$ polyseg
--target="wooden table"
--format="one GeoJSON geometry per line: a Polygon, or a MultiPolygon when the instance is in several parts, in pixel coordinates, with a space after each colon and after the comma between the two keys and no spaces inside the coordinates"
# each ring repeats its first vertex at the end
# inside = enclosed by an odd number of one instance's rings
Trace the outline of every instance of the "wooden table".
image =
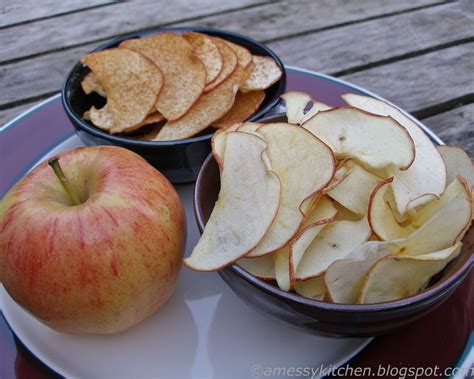
{"type": "MultiPolygon", "coordinates": [[[[336,76],[366,88],[388,99],[418,117],[447,143],[462,146],[474,159],[474,1],[400,0],[300,0],[290,1],[248,0],[186,0],[164,1],[115,2],[107,0],[53,0],[27,1],[2,0],[0,6],[0,126],[42,100],[58,92],[68,71],[81,56],[105,41],[122,34],[158,26],[183,25],[214,27],[244,34],[264,42],[280,56],[284,63],[336,76]]],[[[30,359],[25,355],[20,361],[30,359]]]]}

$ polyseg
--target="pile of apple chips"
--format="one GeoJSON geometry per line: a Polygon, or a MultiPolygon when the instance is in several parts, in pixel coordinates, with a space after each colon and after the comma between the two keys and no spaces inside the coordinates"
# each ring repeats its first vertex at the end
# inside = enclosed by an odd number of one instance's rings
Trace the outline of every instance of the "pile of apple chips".
{"type": "Polygon", "coordinates": [[[471,225],[474,172],[470,159],[462,149],[449,146],[435,146],[417,124],[396,108],[382,101],[354,94],[345,94],[342,99],[350,106],[332,108],[301,92],[290,92],[282,96],[286,103],[288,123],[239,123],[217,132],[212,139],[213,154],[220,168],[221,188],[216,204],[200,240],[185,263],[190,268],[202,271],[219,270],[235,262],[258,278],[275,281],[282,290],[295,292],[309,298],[339,303],[375,303],[404,298],[425,289],[431,278],[444,269],[447,264],[459,255],[463,237],[471,225]]]}
{"type": "Polygon", "coordinates": [[[280,79],[283,71],[271,57],[253,55],[244,47],[223,39],[193,32],[182,34],[164,32],[150,37],[125,40],[118,47],[92,53],[82,58],[82,63],[90,68],[91,72],[85,76],[81,84],[86,95],[94,92],[107,99],[105,106],[97,110],[93,105],[83,116],[99,129],[128,137],[154,141],[179,140],[194,136],[208,127],[223,128],[246,119],[255,113],[265,98],[265,90],[280,79]]]}

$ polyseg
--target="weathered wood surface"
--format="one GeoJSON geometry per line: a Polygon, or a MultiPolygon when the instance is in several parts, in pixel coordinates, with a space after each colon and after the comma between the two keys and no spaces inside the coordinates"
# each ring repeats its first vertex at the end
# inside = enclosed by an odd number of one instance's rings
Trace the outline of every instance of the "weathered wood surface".
{"type": "Polygon", "coordinates": [[[430,128],[447,144],[451,145],[462,146],[468,153],[472,160],[474,160],[474,102],[465,106],[461,106],[446,112],[441,113],[423,120],[424,123],[430,128]]]}
{"type": "Polygon", "coordinates": [[[465,147],[474,157],[474,80],[474,1],[466,0],[457,2],[433,0],[360,0],[356,1],[336,0],[293,0],[281,1],[259,0],[232,0],[228,1],[206,0],[196,2],[181,0],[171,2],[165,1],[114,2],[105,0],[70,1],[46,0],[40,2],[3,0],[0,4],[0,89],[0,126],[41,100],[57,92],[74,63],[85,53],[107,40],[121,34],[164,25],[187,25],[217,27],[244,34],[265,42],[288,64],[335,75],[376,92],[418,116],[447,142],[465,147]]]}
{"type": "Polygon", "coordinates": [[[57,16],[76,11],[84,10],[89,8],[102,6],[113,3],[115,1],[107,0],[40,0],[42,1],[34,0],[2,0],[0,3],[0,27],[8,26],[48,17],[57,16]]]}

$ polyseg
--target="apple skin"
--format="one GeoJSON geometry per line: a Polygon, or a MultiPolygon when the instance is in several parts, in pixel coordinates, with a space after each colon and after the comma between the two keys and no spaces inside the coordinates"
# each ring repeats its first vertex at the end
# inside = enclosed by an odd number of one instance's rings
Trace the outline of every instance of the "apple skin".
{"type": "Polygon", "coordinates": [[[47,162],[42,163],[23,178],[8,192],[0,203],[0,280],[11,297],[42,322],[60,332],[76,334],[90,333],[108,334],[122,331],[138,323],[156,311],[170,296],[175,286],[181,265],[186,237],[185,214],[178,194],[167,179],[138,155],[123,148],[104,146],[77,148],[61,154],[59,161],[66,176],[83,203],[73,207],[60,182],[47,162]]]}

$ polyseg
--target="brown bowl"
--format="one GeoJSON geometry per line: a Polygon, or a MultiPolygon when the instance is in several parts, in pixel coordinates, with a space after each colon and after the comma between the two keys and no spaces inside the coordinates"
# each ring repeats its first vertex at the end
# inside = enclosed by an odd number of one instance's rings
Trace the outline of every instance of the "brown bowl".
{"type": "MultiPolygon", "coordinates": [[[[461,254],[440,273],[427,289],[420,293],[400,300],[374,304],[335,304],[310,299],[281,290],[274,284],[258,279],[236,264],[230,265],[218,273],[234,292],[248,304],[257,310],[293,325],[302,328],[311,333],[331,337],[364,337],[380,335],[391,332],[420,318],[433,310],[450,296],[468,274],[473,264],[474,228],[472,227],[464,238],[464,244],[461,254]]],[[[218,166],[212,155],[208,155],[197,178],[194,195],[194,208],[196,220],[201,234],[212,211],[220,189],[220,178],[218,166]]],[[[285,115],[275,115],[259,121],[263,123],[278,122],[286,122],[285,115]]]]}

